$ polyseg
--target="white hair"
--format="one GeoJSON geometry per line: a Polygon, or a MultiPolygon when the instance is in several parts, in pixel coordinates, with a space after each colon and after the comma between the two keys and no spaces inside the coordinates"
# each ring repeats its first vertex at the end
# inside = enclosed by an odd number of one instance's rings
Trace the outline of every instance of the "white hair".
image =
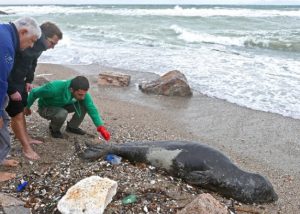
{"type": "Polygon", "coordinates": [[[13,21],[13,22],[19,32],[20,29],[27,29],[29,35],[33,35],[38,37],[39,39],[41,36],[41,30],[39,26],[39,25],[36,20],[30,17],[23,17],[13,21]]]}

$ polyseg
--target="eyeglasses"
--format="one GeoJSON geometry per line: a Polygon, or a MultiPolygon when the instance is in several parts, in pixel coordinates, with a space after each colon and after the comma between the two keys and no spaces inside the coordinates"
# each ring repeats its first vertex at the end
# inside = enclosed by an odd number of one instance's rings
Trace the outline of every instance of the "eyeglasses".
{"type": "Polygon", "coordinates": [[[49,38],[47,38],[48,43],[49,42],[51,46],[54,46],[58,43],[56,42],[55,42],[49,38]]]}

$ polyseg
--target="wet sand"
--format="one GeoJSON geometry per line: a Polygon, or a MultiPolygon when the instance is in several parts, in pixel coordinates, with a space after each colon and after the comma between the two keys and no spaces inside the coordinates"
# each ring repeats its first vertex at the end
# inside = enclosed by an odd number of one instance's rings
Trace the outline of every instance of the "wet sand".
{"type": "MultiPolygon", "coordinates": [[[[45,76],[49,79],[62,79],[71,77],[77,72],[88,76],[92,84],[91,92],[97,100],[96,102],[100,107],[104,119],[111,129],[117,118],[122,118],[121,123],[148,126],[149,129],[157,129],[157,133],[166,130],[174,131],[174,136],[168,133],[162,140],[170,140],[175,139],[199,141],[218,149],[224,153],[240,167],[245,170],[259,173],[269,178],[279,196],[279,200],[273,204],[265,205],[267,213],[300,213],[300,172],[299,168],[300,160],[300,120],[289,118],[276,114],[258,111],[238,106],[219,99],[211,98],[195,92],[192,98],[169,97],[143,94],[138,88],[139,82],[158,78],[155,74],[121,70],[102,67],[97,65],[77,66],[66,66],[46,64],[39,64],[37,74],[54,74],[45,76]],[[132,78],[130,86],[125,88],[96,86],[97,74],[103,71],[117,71],[130,74],[132,78]]],[[[116,133],[112,132],[112,139],[116,133]]]]}

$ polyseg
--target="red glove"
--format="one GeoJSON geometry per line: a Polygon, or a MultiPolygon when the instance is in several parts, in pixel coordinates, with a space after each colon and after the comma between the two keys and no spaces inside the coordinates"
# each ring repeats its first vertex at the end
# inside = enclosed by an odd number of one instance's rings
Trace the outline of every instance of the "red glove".
{"type": "Polygon", "coordinates": [[[107,142],[108,141],[110,140],[110,134],[106,129],[104,126],[98,126],[97,129],[98,132],[101,133],[101,134],[107,142]]]}

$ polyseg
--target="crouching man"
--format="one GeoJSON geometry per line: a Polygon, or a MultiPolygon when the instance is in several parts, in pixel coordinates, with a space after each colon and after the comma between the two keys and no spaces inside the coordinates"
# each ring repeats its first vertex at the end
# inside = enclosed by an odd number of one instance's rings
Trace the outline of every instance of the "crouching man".
{"type": "Polygon", "coordinates": [[[84,118],[86,113],[88,113],[96,127],[98,132],[108,141],[110,138],[110,134],[103,125],[104,124],[88,90],[89,88],[89,83],[87,78],[83,76],[78,76],[69,80],[56,80],[36,88],[32,89],[28,96],[27,105],[24,111],[26,116],[31,114],[31,110],[30,108],[36,99],[38,99],[38,112],[40,116],[50,121],[49,129],[53,138],[63,138],[61,131],[60,131],[69,113],[74,113],[71,120],[67,124],[66,131],[84,136],[85,131],[79,128],[84,118]]]}

